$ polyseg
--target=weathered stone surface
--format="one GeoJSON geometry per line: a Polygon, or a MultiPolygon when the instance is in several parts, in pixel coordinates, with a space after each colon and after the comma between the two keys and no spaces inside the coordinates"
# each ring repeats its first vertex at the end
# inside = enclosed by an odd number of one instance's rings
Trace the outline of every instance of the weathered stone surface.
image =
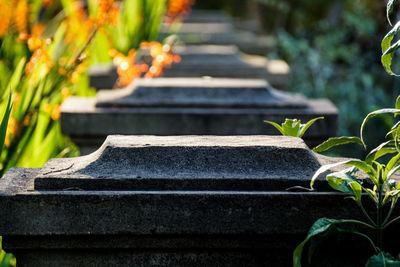
{"type": "Polygon", "coordinates": [[[98,107],[194,107],[212,108],[223,107],[252,108],[282,108],[286,109],[307,107],[307,99],[303,96],[299,94],[286,94],[274,89],[264,80],[238,79],[232,79],[176,78],[172,79],[166,78],[160,78],[151,80],[145,79],[138,79],[126,88],[118,90],[102,90],[98,93],[96,105],[98,107]]]}
{"type": "MultiPolygon", "coordinates": [[[[132,185],[148,184],[153,185],[148,180],[158,179],[157,182],[163,179],[169,180],[161,183],[162,186],[169,183],[181,186],[182,180],[177,183],[173,181],[177,179],[184,180],[186,186],[194,188],[204,188],[201,184],[207,183],[206,188],[211,189],[216,181],[215,187],[233,190],[244,190],[240,186],[246,184],[247,189],[255,181],[258,187],[261,183],[257,180],[264,179],[302,179],[308,181],[310,176],[321,166],[318,161],[301,139],[279,136],[180,136],[170,137],[148,136],[109,136],[101,148],[93,154],[73,159],[53,159],[43,167],[36,179],[35,188],[45,190],[52,189],[54,183],[62,183],[64,188],[85,187],[87,183],[92,190],[104,190],[104,185],[108,188],[115,186],[129,188],[133,191],[132,185]],[[142,183],[119,181],[119,183],[104,181],[93,181],[99,179],[140,179],[142,183]],[[75,183],[74,179],[82,179],[87,181],[75,183]]],[[[272,184],[268,182],[264,185],[272,184]]]]}
{"type": "MultiPolygon", "coordinates": [[[[313,169],[332,160],[313,153],[298,138],[254,136],[240,137],[163,137],[147,136],[127,137],[117,136],[109,139],[100,150],[92,155],[78,158],[52,160],[43,169],[11,169],[0,181],[0,231],[3,237],[3,248],[16,255],[19,266],[139,266],[235,266],[239,263],[243,266],[290,266],[292,250],[304,237],[308,229],[315,219],[324,216],[332,218],[361,216],[356,206],[343,199],[343,194],[328,192],[296,192],[284,191],[288,187],[299,185],[304,186],[310,181],[305,176],[308,168],[313,169]],[[157,166],[165,172],[163,179],[180,180],[190,172],[191,179],[210,187],[163,188],[162,180],[154,177],[160,174],[157,166]],[[119,189],[103,187],[101,182],[106,180],[118,182],[147,180],[154,180],[156,186],[149,188],[124,186],[119,189]],[[244,179],[258,186],[260,180],[282,182],[281,187],[253,189],[240,184],[244,179]],[[59,180],[90,181],[100,182],[97,186],[93,183],[91,188],[80,187],[77,183],[70,187],[54,186],[59,180]],[[225,174],[233,187],[214,188],[211,180],[223,180],[225,174]],[[138,168],[149,174],[147,178],[135,178],[138,168]],[[189,171],[194,171],[200,174],[198,179],[189,171]],[[196,159],[194,165],[186,159],[196,159]],[[213,179],[201,178],[204,174],[213,179]],[[48,179],[45,184],[37,183],[48,179]],[[233,173],[229,177],[225,171],[233,173]],[[300,175],[290,179],[293,174],[300,175]]],[[[323,188],[323,184],[317,184],[317,188],[323,188]]]]}

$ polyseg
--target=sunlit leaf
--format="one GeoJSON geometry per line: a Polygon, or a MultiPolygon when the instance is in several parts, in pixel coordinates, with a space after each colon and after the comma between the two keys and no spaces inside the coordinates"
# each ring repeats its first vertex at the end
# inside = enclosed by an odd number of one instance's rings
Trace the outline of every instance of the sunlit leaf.
{"type": "Polygon", "coordinates": [[[332,168],[338,166],[343,165],[347,165],[356,167],[364,171],[371,179],[375,184],[377,180],[377,174],[375,170],[372,166],[365,162],[360,160],[345,160],[347,161],[343,161],[331,164],[321,166],[316,172],[313,176],[310,183],[310,186],[312,189],[316,179],[322,174],[332,168]]]}
{"type": "Polygon", "coordinates": [[[300,137],[301,138],[310,126],[316,121],[322,119],[324,119],[324,117],[318,117],[313,119],[312,119],[305,124],[301,124],[300,130],[300,134],[299,132],[298,137],[300,137]]]}
{"type": "Polygon", "coordinates": [[[285,135],[283,130],[282,127],[278,124],[274,122],[270,121],[264,121],[264,122],[269,124],[273,126],[283,135],[285,135]]]}
{"type": "Polygon", "coordinates": [[[330,138],[326,141],[314,148],[313,149],[314,152],[322,152],[328,150],[333,147],[335,147],[341,145],[352,143],[358,143],[356,144],[364,145],[360,138],[356,137],[332,137],[334,138],[330,138]]]}
{"type": "Polygon", "coordinates": [[[400,163],[400,154],[399,152],[396,156],[392,157],[388,163],[387,163],[384,174],[384,179],[386,179],[387,178],[389,173],[393,174],[396,170],[394,170],[400,163]]]}
{"type": "Polygon", "coordinates": [[[392,141],[388,141],[379,145],[379,146],[372,150],[370,152],[367,156],[365,160],[367,163],[372,164],[372,162],[378,159],[383,156],[387,155],[388,154],[396,153],[398,151],[392,146],[394,146],[394,142],[392,141]]]}
{"type": "Polygon", "coordinates": [[[282,124],[282,128],[285,136],[290,136],[297,137],[299,136],[300,128],[300,121],[296,119],[286,119],[284,123],[282,124]]]}
{"type": "Polygon", "coordinates": [[[393,11],[396,4],[397,4],[398,0],[388,0],[387,5],[386,13],[387,19],[390,25],[392,25],[391,23],[390,16],[393,11]]]}
{"type": "Polygon", "coordinates": [[[360,131],[361,142],[362,140],[363,144],[365,144],[363,136],[363,131],[366,124],[368,120],[378,115],[383,114],[393,113],[392,114],[400,113],[400,109],[380,109],[378,110],[377,110],[368,114],[364,119],[361,126],[360,131]]]}

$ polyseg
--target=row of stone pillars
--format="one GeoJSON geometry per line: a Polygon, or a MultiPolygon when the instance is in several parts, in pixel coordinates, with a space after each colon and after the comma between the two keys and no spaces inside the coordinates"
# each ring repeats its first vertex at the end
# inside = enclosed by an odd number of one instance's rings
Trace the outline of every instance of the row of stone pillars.
{"type": "MultiPolygon", "coordinates": [[[[263,120],[281,121],[288,116],[306,120],[319,116],[325,117],[312,128],[306,140],[310,145],[336,133],[337,124],[337,110],[328,100],[310,100],[301,95],[284,93],[271,87],[270,83],[279,86],[288,74],[270,72],[272,63],[263,58],[244,55],[233,45],[244,44],[236,39],[230,19],[224,15],[210,14],[210,21],[203,22],[205,14],[194,13],[191,19],[182,26],[181,38],[188,43],[195,36],[201,44],[178,47],[176,51],[182,56],[182,63],[166,71],[165,78],[135,81],[130,87],[118,90],[101,90],[96,98],[70,98],[62,108],[62,128],[80,147],[84,153],[95,152],[76,158],[50,160],[44,167],[35,169],[13,168],[0,181],[0,229],[4,249],[16,255],[19,266],[291,266],[292,250],[303,238],[313,221],[322,216],[333,217],[358,214],[356,207],[349,206],[340,194],[325,192],[294,192],[286,189],[296,186],[307,187],[311,176],[322,164],[331,163],[331,159],[313,153],[300,138],[273,136],[273,129],[263,124],[263,120]],[[111,136],[103,143],[105,137],[111,134],[132,134],[136,136],[111,136]]],[[[92,76],[103,80],[96,85],[110,88],[114,75],[112,70],[93,71],[92,76]]],[[[316,187],[323,191],[328,187],[321,181],[316,187]]]]}

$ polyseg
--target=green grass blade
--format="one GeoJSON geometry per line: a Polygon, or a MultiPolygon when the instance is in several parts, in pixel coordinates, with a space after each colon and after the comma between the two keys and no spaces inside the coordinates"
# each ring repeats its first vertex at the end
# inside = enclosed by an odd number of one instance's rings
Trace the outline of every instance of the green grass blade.
{"type": "Polygon", "coordinates": [[[6,109],[0,125],[0,154],[3,149],[6,136],[8,122],[10,117],[12,108],[12,103],[11,105],[12,99],[11,92],[10,92],[6,109]]]}

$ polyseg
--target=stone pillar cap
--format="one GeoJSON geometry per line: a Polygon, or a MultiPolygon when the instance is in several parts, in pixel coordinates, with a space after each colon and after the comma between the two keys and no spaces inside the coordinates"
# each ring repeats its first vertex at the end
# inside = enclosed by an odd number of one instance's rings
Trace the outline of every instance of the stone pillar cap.
{"type": "Polygon", "coordinates": [[[43,184],[48,184],[67,181],[70,187],[87,183],[96,184],[96,190],[101,190],[102,185],[106,184],[111,180],[119,180],[128,184],[133,180],[142,180],[163,179],[172,181],[185,179],[189,182],[198,182],[202,179],[211,180],[225,179],[235,188],[235,180],[245,180],[249,182],[266,179],[284,179],[309,180],[312,175],[320,166],[318,160],[300,138],[277,136],[155,136],[116,136],[108,136],[105,142],[99,150],[89,155],[75,158],[57,159],[50,160],[41,170],[35,182],[41,181],[42,185],[40,189],[46,189],[43,184]]]}
{"type": "Polygon", "coordinates": [[[306,108],[308,105],[306,98],[299,94],[289,94],[277,91],[270,86],[265,80],[259,79],[236,79],[214,78],[160,78],[156,79],[139,79],[126,88],[118,90],[103,90],[98,93],[96,107],[203,107],[211,108],[216,107],[255,108],[282,108],[286,109],[301,108],[306,108]]]}

